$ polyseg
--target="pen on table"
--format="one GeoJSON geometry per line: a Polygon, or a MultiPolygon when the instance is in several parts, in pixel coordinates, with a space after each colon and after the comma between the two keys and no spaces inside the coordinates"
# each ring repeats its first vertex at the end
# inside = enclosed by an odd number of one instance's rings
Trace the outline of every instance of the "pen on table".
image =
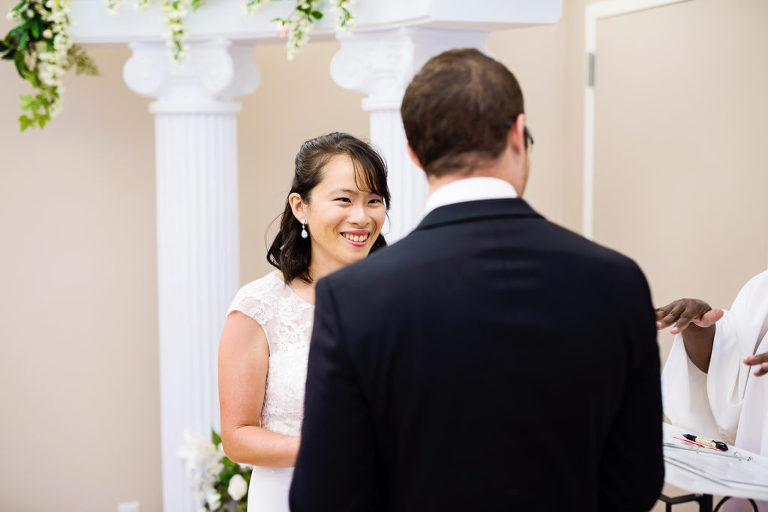
{"type": "MultiPolygon", "coordinates": [[[[743,462],[751,462],[753,457],[744,455],[737,451],[730,451],[727,453],[711,448],[702,446],[692,442],[689,445],[685,446],[675,443],[667,442],[662,442],[665,448],[691,451],[700,454],[705,454],[714,456],[734,458],[743,462]],[[702,448],[706,448],[706,450],[702,450],[702,448]]],[[[675,439],[683,439],[679,438],[675,437],[675,439]]]]}
{"type": "Polygon", "coordinates": [[[707,440],[696,436],[691,434],[682,434],[684,438],[697,443],[724,451],[728,450],[727,444],[721,441],[707,440]]]}
{"type": "Polygon", "coordinates": [[[717,448],[716,448],[698,443],[679,436],[673,436],[673,438],[682,441],[688,445],[701,448],[705,448],[705,449],[717,452],[717,448]]]}

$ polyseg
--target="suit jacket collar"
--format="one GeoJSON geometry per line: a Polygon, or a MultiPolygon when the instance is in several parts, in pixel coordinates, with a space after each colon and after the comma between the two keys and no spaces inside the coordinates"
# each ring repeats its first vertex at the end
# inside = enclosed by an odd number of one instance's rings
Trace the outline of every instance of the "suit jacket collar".
{"type": "Polygon", "coordinates": [[[451,204],[439,207],[432,211],[421,221],[415,230],[429,229],[438,226],[462,222],[504,217],[533,218],[544,218],[529,206],[527,202],[519,198],[512,199],[494,199],[463,202],[451,204]]]}

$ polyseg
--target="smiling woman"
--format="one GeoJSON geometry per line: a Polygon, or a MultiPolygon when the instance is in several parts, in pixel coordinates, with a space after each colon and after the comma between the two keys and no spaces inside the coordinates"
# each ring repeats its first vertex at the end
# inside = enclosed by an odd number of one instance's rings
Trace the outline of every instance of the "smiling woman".
{"type": "Polygon", "coordinates": [[[323,179],[312,191],[311,195],[304,198],[298,193],[289,194],[289,202],[294,216],[309,229],[311,248],[311,262],[306,275],[311,281],[313,275],[327,274],[362,258],[379,242],[376,248],[383,246],[384,239],[380,237],[381,228],[384,222],[386,213],[383,195],[367,188],[359,189],[356,182],[359,173],[365,176],[365,171],[355,165],[351,157],[345,154],[340,154],[332,157],[323,168],[323,179]]]}
{"type": "Polygon", "coordinates": [[[268,512],[288,512],[288,491],[299,445],[309,345],[314,309],[314,285],[320,278],[366,257],[370,252],[387,245],[380,233],[390,201],[385,162],[367,143],[344,133],[333,133],[305,141],[296,157],[294,178],[281,220],[280,229],[268,253],[268,261],[279,270],[246,285],[239,291],[228,312],[219,347],[219,384],[222,442],[227,456],[234,461],[254,465],[249,488],[248,507],[268,512]]]}
{"type": "Polygon", "coordinates": [[[386,242],[380,233],[390,202],[386,166],[382,158],[366,143],[347,134],[333,133],[305,141],[295,159],[295,174],[282,217],[279,231],[268,252],[267,261],[281,271],[286,282],[290,283],[297,278],[303,283],[296,283],[298,287],[312,283],[322,276],[360,259],[370,252],[385,246],[386,242]],[[346,241],[360,243],[367,231],[365,251],[351,250],[346,241]],[[309,240],[304,239],[301,234],[309,231],[309,240]]]}

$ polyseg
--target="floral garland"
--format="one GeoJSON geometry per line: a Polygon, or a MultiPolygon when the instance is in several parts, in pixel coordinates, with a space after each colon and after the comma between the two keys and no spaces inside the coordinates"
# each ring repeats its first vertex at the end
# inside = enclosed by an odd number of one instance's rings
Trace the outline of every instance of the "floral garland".
{"type": "Polygon", "coordinates": [[[196,499],[204,501],[203,510],[216,512],[234,510],[245,512],[247,505],[247,492],[252,470],[249,466],[237,464],[226,457],[219,434],[212,430],[210,441],[189,431],[184,433],[184,443],[180,449],[179,456],[187,462],[186,467],[196,499]]]}
{"type": "Polygon", "coordinates": [[[99,74],[96,66],[80,46],[73,44],[69,34],[69,0],[23,0],[9,11],[8,18],[17,24],[0,43],[0,53],[4,54],[2,59],[14,61],[17,71],[21,77],[30,82],[37,91],[34,95],[21,95],[21,108],[22,114],[19,118],[21,132],[31,127],[43,128],[49,120],[61,113],[63,86],[61,80],[68,69],[75,66],[77,74],[99,74]]]}
{"type": "MultiPolygon", "coordinates": [[[[279,35],[287,37],[287,60],[293,60],[296,54],[300,53],[309,40],[309,34],[316,22],[323,18],[323,14],[319,8],[320,0],[297,0],[294,10],[285,18],[277,18],[273,20],[280,25],[279,35]]],[[[353,26],[353,18],[350,8],[357,0],[330,0],[330,5],[335,16],[335,31],[340,34],[349,33],[353,26]]],[[[261,6],[268,1],[277,1],[275,0],[245,0],[244,10],[247,15],[255,15],[261,6]]]]}
{"type": "MultiPolygon", "coordinates": [[[[0,41],[0,52],[2,59],[14,61],[19,75],[30,83],[37,92],[32,95],[22,95],[21,100],[22,114],[19,118],[21,132],[31,127],[43,128],[46,123],[61,112],[63,87],[61,81],[65,73],[74,66],[78,74],[98,75],[98,71],[93,61],[79,45],[73,45],[70,35],[69,5],[71,0],[22,0],[8,12],[8,18],[17,25],[0,41]]],[[[273,19],[279,25],[278,34],[287,38],[287,58],[292,61],[309,41],[309,35],[317,21],[324,17],[320,7],[321,0],[295,0],[295,7],[287,17],[273,19]]],[[[165,23],[167,31],[163,34],[172,59],[181,66],[189,55],[184,41],[186,37],[185,22],[188,14],[203,5],[208,0],[161,0],[160,5],[165,14],[165,23]]],[[[354,25],[354,18],[350,9],[356,0],[329,0],[336,32],[340,34],[349,33],[354,25]]],[[[243,10],[250,15],[256,14],[263,3],[280,0],[244,0],[243,10]]],[[[107,11],[113,14],[117,12],[122,0],[105,0],[107,11]]],[[[148,9],[150,0],[135,0],[135,8],[141,10],[148,9]]]]}

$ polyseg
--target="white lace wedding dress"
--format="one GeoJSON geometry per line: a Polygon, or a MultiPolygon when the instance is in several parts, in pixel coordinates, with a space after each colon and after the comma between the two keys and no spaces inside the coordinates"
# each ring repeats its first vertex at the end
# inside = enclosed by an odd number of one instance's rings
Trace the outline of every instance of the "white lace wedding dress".
{"type": "MultiPolygon", "coordinates": [[[[300,297],[280,279],[275,271],[242,287],[235,297],[227,313],[239,311],[251,317],[261,325],[266,335],[270,355],[265,397],[261,418],[261,426],[266,429],[286,435],[299,436],[301,428],[309,345],[313,319],[314,307],[300,297]]],[[[248,493],[248,510],[254,512],[289,512],[288,492],[294,468],[271,468],[254,466],[248,493]]]]}

